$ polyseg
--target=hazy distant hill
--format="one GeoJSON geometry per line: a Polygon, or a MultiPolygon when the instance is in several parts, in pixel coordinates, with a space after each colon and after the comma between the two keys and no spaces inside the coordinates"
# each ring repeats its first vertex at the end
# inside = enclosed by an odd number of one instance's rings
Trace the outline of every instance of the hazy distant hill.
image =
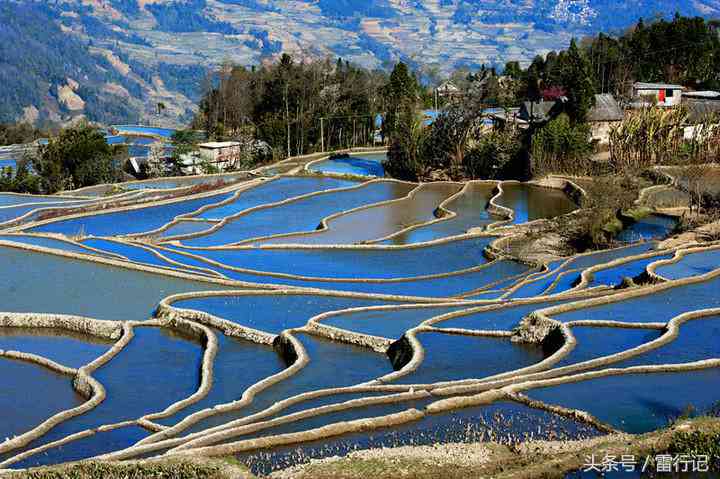
{"type": "Polygon", "coordinates": [[[427,66],[428,71],[445,72],[459,65],[502,64],[508,60],[529,61],[534,55],[567,46],[570,38],[603,31],[617,31],[628,27],[640,17],[671,16],[677,11],[685,15],[720,16],[720,0],[447,0],[4,0],[0,7],[0,122],[20,118],[66,120],[82,115],[105,122],[155,119],[174,123],[189,116],[207,68],[227,60],[243,64],[254,64],[285,51],[298,56],[338,56],[369,67],[383,67],[401,58],[427,66]],[[156,118],[159,101],[168,107],[156,118]]]}

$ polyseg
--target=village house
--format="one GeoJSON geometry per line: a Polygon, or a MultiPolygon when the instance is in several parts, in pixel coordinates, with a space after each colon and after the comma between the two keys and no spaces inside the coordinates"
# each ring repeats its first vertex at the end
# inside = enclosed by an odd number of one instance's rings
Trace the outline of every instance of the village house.
{"type": "Polygon", "coordinates": [[[667,107],[674,107],[681,104],[683,91],[683,87],[679,85],[659,83],[653,83],[635,82],[632,87],[631,97],[634,99],[632,106],[636,108],[640,108],[655,105],[667,107]]]}
{"type": "Polygon", "coordinates": [[[587,120],[591,128],[591,139],[601,145],[607,145],[609,142],[611,128],[624,120],[624,111],[614,97],[610,94],[595,94],[595,106],[588,112],[587,120]]]}
{"type": "Polygon", "coordinates": [[[197,145],[200,159],[209,164],[216,167],[219,171],[223,171],[234,168],[240,160],[242,153],[242,147],[240,142],[234,141],[226,141],[224,142],[212,142],[202,143],[197,145]]]}

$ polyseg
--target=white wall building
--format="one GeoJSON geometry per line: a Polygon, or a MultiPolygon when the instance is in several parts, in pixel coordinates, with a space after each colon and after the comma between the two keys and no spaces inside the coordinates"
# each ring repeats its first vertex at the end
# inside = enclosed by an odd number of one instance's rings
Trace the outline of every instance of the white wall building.
{"type": "Polygon", "coordinates": [[[227,141],[223,142],[211,142],[199,144],[197,146],[200,161],[207,163],[215,167],[221,172],[230,169],[236,168],[242,156],[242,146],[240,142],[234,141],[227,141]]]}
{"type": "Polygon", "coordinates": [[[650,83],[636,82],[632,88],[632,97],[641,102],[645,101],[659,106],[674,107],[681,104],[683,87],[679,85],[656,83],[650,83]]]}

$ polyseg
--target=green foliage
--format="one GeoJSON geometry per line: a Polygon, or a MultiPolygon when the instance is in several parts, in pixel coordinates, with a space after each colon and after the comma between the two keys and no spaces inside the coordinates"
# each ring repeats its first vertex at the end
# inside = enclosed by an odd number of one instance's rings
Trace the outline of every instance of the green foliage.
{"type": "Polygon", "coordinates": [[[521,133],[512,127],[501,130],[495,130],[481,136],[472,149],[464,156],[463,165],[468,176],[472,178],[487,179],[525,179],[526,174],[524,166],[525,158],[521,133]]]}
{"type": "Polygon", "coordinates": [[[227,477],[219,466],[195,464],[191,462],[180,461],[169,463],[135,463],[89,462],[64,466],[43,468],[21,473],[14,473],[7,477],[15,479],[59,479],[63,478],[90,479],[159,479],[176,478],[199,479],[220,479],[227,477]]]}
{"type": "Polygon", "coordinates": [[[8,145],[23,144],[32,142],[47,135],[47,133],[34,127],[28,123],[20,122],[22,123],[8,124],[0,124],[0,146],[8,145]]]}
{"type": "Polygon", "coordinates": [[[40,178],[36,175],[31,173],[29,165],[30,160],[26,157],[17,162],[16,169],[6,168],[0,169],[0,191],[4,191],[22,193],[29,193],[36,194],[41,192],[40,178]]]}
{"type": "Polygon", "coordinates": [[[693,431],[691,432],[678,432],[673,436],[668,452],[673,455],[706,456],[710,458],[710,469],[715,472],[720,472],[720,433],[710,433],[699,431],[693,431]]]}
{"type": "Polygon", "coordinates": [[[558,65],[559,75],[558,82],[565,90],[568,100],[566,108],[571,120],[576,123],[584,122],[588,113],[595,103],[595,91],[591,73],[591,66],[584,52],[580,51],[574,39],[573,39],[566,54],[558,59],[558,65]]]}
{"type": "Polygon", "coordinates": [[[386,82],[386,75],[360,68],[343,61],[318,60],[311,62],[296,62],[290,55],[283,55],[279,62],[261,68],[226,65],[207,83],[198,113],[193,122],[193,128],[206,130],[212,139],[242,140],[248,138],[264,141],[272,147],[276,158],[320,151],[322,144],[326,150],[371,145],[373,141],[376,115],[382,112],[381,88],[386,82]]]}
{"type": "Polygon", "coordinates": [[[405,63],[399,62],[394,68],[391,74],[388,82],[383,89],[383,94],[385,106],[385,116],[383,120],[383,136],[390,138],[401,128],[400,124],[402,121],[401,116],[405,114],[405,110],[407,106],[416,107],[419,101],[419,87],[416,78],[409,70],[405,63]]]}
{"type": "Polygon", "coordinates": [[[57,137],[51,138],[48,144],[40,146],[38,151],[32,158],[33,168],[40,177],[41,188],[44,193],[54,193],[61,190],[78,188],[103,183],[112,183],[121,179],[122,171],[117,157],[122,153],[122,148],[116,148],[108,145],[102,132],[98,129],[85,124],[81,124],[61,131],[57,137]]]}
{"type": "Polygon", "coordinates": [[[391,138],[387,161],[383,165],[387,174],[395,178],[411,181],[417,181],[424,168],[423,159],[423,154],[427,137],[427,130],[424,126],[422,119],[413,106],[407,105],[399,112],[396,130],[391,138]]]}
{"type": "Polygon", "coordinates": [[[588,125],[583,123],[575,124],[571,123],[569,116],[565,114],[561,114],[534,133],[532,137],[532,149],[533,171],[535,175],[552,173],[573,174],[581,175],[590,173],[591,168],[590,159],[593,149],[590,139],[590,129],[588,125]]]}

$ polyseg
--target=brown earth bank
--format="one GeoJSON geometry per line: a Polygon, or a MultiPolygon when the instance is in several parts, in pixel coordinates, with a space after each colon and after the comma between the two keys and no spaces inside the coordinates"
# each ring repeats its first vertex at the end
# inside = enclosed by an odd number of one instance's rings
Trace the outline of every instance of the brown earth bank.
{"type": "MultiPolygon", "coordinates": [[[[461,479],[472,478],[541,479],[564,478],[568,473],[586,468],[593,456],[596,464],[609,457],[633,456],[641,468],[647,457],[654,458],[663,454],[708,456],[711,472],[720,472],[720,418],[701,418],[679,420],[667,428],[642,435],[614,434],[581,441],[533,441],[510,446],[493,443],[458,443],[373,449],[352,452],[348,456],[323,459],[273,473],[272,479],[305,479],[426,478],[461,479]]],[[[0,474],[2,479],[145,479],[251,479],[256,477],[234,458],[210,459],[184,456],[181,460],[169,457],[137,461],[117,462],[102,462],[92,461],[0,474]]],[[[647,470],[656,471],[656,464],[651,460],[647,470]]]]}
{"type": "MultiPolygon", "coordinates": [[[[343,458],[328,458],[274,473],[273,479],[291,479],[432,478],[454,479],[476,478],[541,479],[562,478],[568,473],[583,469],[589,463],[588,458],[594,456],[599,463],[603,458],[612,456],[619,458],[623,455],[635,455],[641,468],[646,457],[655,457],[662,454],[687,454],[708,455],[714,459],[715,472],[720,464],[720,418],[699,418],[679,421],[666,429],[642,435],[615,434],[587,440],[554,442],[540,441],[523,443],[517,446],[509,446],[492,443],[446,444],[427,446],[414,446],[356,451],[343,458]]],[[[655,471],[655,466],[651,465],[648,470],[655,471]]]]}

